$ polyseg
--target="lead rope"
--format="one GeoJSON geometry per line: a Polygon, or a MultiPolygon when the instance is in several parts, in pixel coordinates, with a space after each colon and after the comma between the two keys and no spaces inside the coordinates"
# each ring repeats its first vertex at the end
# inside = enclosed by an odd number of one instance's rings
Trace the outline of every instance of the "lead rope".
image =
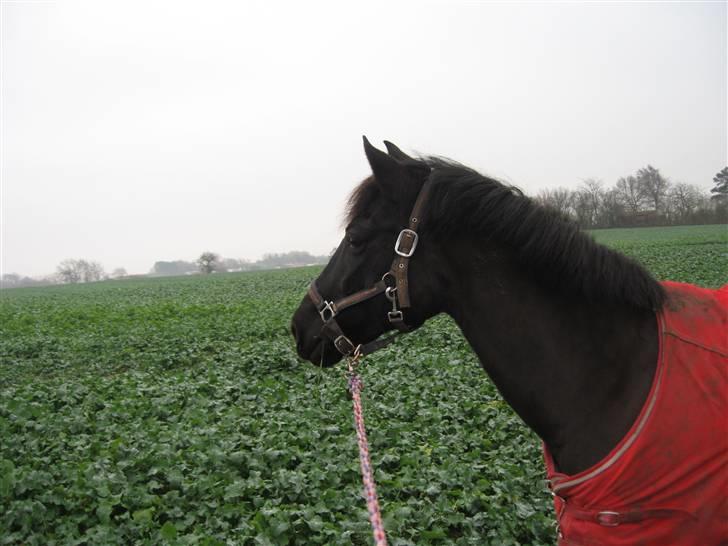
{"type": "Polygon", "coordinates": [[[382,521],[369,453],[368,442],[365,427],[360,394],[364,384],[355,369],[361,356],[358,350],[347,360],[348,370],[348,387],[352,397],[355,426],[358,443],[361,473],[374,540],[375,546],[387,546],[386,535],[382,521]]]}

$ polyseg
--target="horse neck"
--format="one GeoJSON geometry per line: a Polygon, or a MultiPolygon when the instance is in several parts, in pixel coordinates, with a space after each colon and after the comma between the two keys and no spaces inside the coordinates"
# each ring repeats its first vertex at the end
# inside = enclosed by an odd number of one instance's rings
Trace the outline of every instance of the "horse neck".
{"type": "Polygon", "coordinates": [[[518,266],[505,249],[463,241],[455,244],[444,245],[447,263],[456,264],[448,274],[449,287],[445,310],[456,321],[504,398],[528,425],[544,440],[561,472],[572,474],[589,467],[605,456],[627,432],[637,416],[650,389],[657,360],[657,331],[654,313],[620,306],[594,305],[544,287],[518,266]]]}

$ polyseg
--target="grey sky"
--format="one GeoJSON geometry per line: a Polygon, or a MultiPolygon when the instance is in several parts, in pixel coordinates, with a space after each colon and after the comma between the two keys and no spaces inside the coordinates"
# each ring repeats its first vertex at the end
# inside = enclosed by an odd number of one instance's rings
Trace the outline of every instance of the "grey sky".
{"type": "Polygon", "coordinates": [[[109,270],[123,265],[130,272],[147,272],[156,260],[193,259],[207,248],[228,257],[258,258],[263,253],[297,249],[326,254],[339,240],[342,208],[348,193],[368,172],[359,137],[364,133],[377,145],[387,138],[406,150],[449,156],[534,193],[544,187],[575,186],[584,178],[597,177],[609,184],[651,162],[673,180],[712,187],[712,176],[726,164],[726,3],[680,3],[381,3],[35,2],[2,2],[2,273],[51,274],[61,260],[72,257],[98,260],[109,270]]]}

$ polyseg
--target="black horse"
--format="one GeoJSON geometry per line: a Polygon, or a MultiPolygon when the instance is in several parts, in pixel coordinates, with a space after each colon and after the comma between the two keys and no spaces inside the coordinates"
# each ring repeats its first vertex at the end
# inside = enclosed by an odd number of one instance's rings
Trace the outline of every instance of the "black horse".
{"type": "MultiPolygon", "coordinates": [[[[442,311],[454,318],[504,398],[545,443],[559,472],[572,475],[594,466],[616,447],[638,418],[655,380],[660,345],[656,315],[666,302],[666,289],[635,261],[597,243],[565,217],[532,201],[516,188],[481,175],[457,163],[436,157],[412,158],[387,141],[388,154],[375,148],[364,138],[364,148],[373,173],[356,188],[349,201],[345,237],[293,316],[292,329],[301,358],[331,366],[347,354],[372,351],[388,342],[375,341],[389,329],[414,329],[442,311]]],[[[603,524],[610,525],[613,512],[607,512],[603,524]]]]}

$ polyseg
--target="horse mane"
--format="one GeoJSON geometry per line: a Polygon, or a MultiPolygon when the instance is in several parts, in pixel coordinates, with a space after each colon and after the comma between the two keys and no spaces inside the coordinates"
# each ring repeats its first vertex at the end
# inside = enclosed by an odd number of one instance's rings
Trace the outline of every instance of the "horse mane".
{"type": "MultiPolygon", "coordinates": [[[[667,297],[663,288],[646,269],[634,260],[597,242],[572,220],[557,211],[538,204],[516,187],[482,175],[456,162],[439,157],[427,156],[419,159],[431,167],[431,188],[422,223],[422,230],[438,235],[465,234],[499,242],[510,250],[519,264],[526,268],[534,279],[567,295],[581,298],[591,303],[620,304],[643,310],[659,310],[667,297]]],[[[349,219],[364,211],[380,193],[373,179],[369,177],[352,192],[347,209],[349,219]]]]}
{"type": "Polygon", "coordinates": [[[595,241],[592,236],[582,231],[574,221],[554,210],[538,204],[516,187],[484,176],[471,169],[450,160],[437,157],[425,157],[424,161],[432,168],[432,184],[427,211],[432,221],[423,220],[423,225],[441,233],[466,232],[495,240],[511,249],[517,261],[531,272],[532,276],[565,293],[578,295],[592,303],[625,304],[639,309],[654,310],[661,308],[665,300],[665,293],[661,285],[636,261],[595,241]]]}

